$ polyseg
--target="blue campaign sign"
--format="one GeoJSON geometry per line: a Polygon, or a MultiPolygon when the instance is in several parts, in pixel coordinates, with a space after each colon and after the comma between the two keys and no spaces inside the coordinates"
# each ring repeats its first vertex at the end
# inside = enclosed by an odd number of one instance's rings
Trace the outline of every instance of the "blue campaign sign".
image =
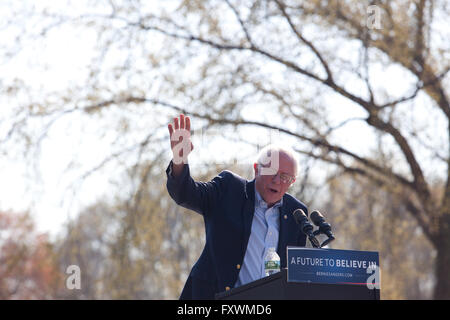
{"type": "Polygon", "coordinates": [[[302,282],[338,284],[365,285],[374,284],[379,289],[379,252],[329,249],[324,249],[297,247],[287,247],[287,265],[288,269],[287,282],[302,282]]]}

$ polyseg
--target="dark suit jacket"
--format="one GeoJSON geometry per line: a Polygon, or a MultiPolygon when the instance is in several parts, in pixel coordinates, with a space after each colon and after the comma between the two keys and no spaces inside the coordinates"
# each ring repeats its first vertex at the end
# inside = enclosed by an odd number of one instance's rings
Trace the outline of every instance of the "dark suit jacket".
{"type": "MultiPolygon", "coordinates": [[[[190,175],[189,166],[185,165],[182,173],[176,180],[170,173],[172,162],[166,170],[168,192],[177,204],[201,214],[204,219],[206,234],[206,244],[200,257],[193,267],[179,299],[214,299],[215,294],[232,288],[237,280],[240,268],[243,262],[250,234],[254,212],[255,198],[255,180],[248,181],[229,171],[223,171],[209,182],[195,182],[190,175]]],[[[299,207],[307,213],[307,207],[288,193],[283,196],[283,204],[280,210],[280,226],[277,252],[280,257],[281,268],[286,268],[286,246],[305,246],[306,238],[293,219],[292,212],[299,207]]]]}

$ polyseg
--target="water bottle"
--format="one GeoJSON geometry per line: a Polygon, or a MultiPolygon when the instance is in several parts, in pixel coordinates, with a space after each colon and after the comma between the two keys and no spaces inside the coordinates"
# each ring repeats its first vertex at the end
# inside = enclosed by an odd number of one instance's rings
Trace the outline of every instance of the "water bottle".
{"type": "Polygon", "coordinates": [[[265,270],[265,276],[268,276],[275,273],[280,272],[280,258],[276,252],[274,247],[270,247],[264,260],[265,270]]]}

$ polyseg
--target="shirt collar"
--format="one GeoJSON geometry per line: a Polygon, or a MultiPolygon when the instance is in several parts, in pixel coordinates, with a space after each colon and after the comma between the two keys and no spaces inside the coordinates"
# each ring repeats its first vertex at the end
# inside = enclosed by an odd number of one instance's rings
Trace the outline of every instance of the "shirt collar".
{"type": "MultiPolygon", "coordinates": [[[[266,209],[268,208],[268,205],[264,200],[256,189],[256,182],[255,184],[255,204],[258,208],[259,207],[266,209]]],[[[283,196],[278,202],[274,204],[271,208],[278,208],[282,206],[283,204],[283,196]]]]}

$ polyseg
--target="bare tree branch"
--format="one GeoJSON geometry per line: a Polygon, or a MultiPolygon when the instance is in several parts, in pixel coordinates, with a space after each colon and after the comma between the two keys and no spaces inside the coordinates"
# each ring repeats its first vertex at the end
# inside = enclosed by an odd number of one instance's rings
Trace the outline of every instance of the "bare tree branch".
{"type": "Polygon", "coordinates": [[[392,178],[399,182],[406,187],[414,189],[414,184],[403,177],[377,165],[371,161],[355,154],[342,147],[329,144],[329,143],[322,139],[314,139],[291,131],[281,127],[275,126],[262,122],[238,119],[215,118],[210,115],[197,113],[165,102],[154,99],[138,98],[134,97],[129,100],[136,101],[149,102],[149,103],[162,105],[183,113],[207,120],[212,124],[228,124],[237,126],[242,125],[253,125],[269,129],[276,130],[281,132],[308,142],[315,146],[319,146],[324,148],[329,152],[333,152],[349,156],[358,162],[368,167],[389,178],[392,178]]]}
{"type": "Polygon", "coordinates": [[[235,15],[245,35],[247,40],[252,48],[253,47],[254,47],[253,41],[248,30],[240,16],[239,13],[235,7],[231,4],[229,0],[224,0],[231,9],[235,15]]]}
{"type": "Polygon", "coordinates": [[[290,16],[286,11],[286,7],[284,3],[283,3],[279,0],[275,0],[279,8],[289,25],[294,34],[305,44],[310,48],[321,63],[327,75],[327,80],[326,78],[325,82],[334,82],[333,77],[328,64],[322,56],[320,52],[318,50],[313,44],[313,43],[305,38],[296,27],[292,21],[290,16]]]}
{"type": "Polygon", "coordinates": [[[449,66],[439,75],[431,80],[425,83],[421,83],[421,80],[416,86],[416,87],[411,95],[403,97],[398,99],[379,106],[380,109],[397,105],[398,104],[409,101],[414,99],[420,91],[428,86],[431,86],[437,83],[446,76],[446,75],[450,70],[450,66],[449,66]]]}

